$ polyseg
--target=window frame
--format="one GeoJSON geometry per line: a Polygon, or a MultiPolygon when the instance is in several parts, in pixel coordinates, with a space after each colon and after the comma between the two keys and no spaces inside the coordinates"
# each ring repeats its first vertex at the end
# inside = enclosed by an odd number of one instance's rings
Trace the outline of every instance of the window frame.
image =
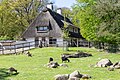
{"type": "Polygon", "coordinates": [[[49,26],[37,26],[36,28],[37,32],[47,32],[49,30],[48,27],[49,26]]]}
{"type": "Polygon", "coordinates": [[[74,28],[74,32],[77,33],[78,33],[78,28],[74,28]]]}

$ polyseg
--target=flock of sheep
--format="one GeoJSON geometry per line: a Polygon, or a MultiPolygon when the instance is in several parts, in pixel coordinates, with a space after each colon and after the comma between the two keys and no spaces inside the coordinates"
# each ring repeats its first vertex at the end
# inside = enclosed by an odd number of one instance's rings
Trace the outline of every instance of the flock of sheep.
{"type": "MultiPolygon", "coordinates": [[[[80,74],[78,70],[77,72],[77,70],[69,74],[59,74],[54,76],[55,80],[80,80],[82,78],[84,80],[86,80],[92,77],[86,74],[80,74]]],[[[115,69],[120,69],[120,62],[117,62],[113,64],[109,59],[103,59],[99,61],[99,63],[98,61],[94,67],[104,67],[111,66],[107,69],[110,71],[113,71],[115,69]]],[[[61,66],[68,67],[68,65],[63,62],[70,62],[69,58],[64,55],[62,55],[61,58],[62,64],[58,64],[57,61],[56,63],[52,57],[50,57],[46,66],[50,68],[58,68],[56,67],[61,66]]],[[[17,69],[16,69],[12,67],[9,68],[9,73],[15,73],[13,72],[18,73],[17,69]]],[[[28,51],[26,52],[22,52],[25,54],[29,57],[32,57],[32,54],[28,51]]]]}

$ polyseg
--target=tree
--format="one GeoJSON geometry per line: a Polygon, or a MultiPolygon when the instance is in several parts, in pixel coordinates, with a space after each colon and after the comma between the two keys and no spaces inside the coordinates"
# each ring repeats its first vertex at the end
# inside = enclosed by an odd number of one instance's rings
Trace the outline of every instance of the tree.
{"type": "Polygon", "coordinates": [[[94,16],[94,12],[92,8],[94,4],[95,6],[95,1],[93,0],[84,0],[86,1],[82,0],[77,0],[77,5],[76,3],[73,7],[74,17],[73,16],[74,24],[75,24],[79,26],[80,26],[82,36],[88,40],[89,41],[96,41],[97,39],[96,30],[96,26],[98,23],[98,21],[95,15],[94,16]]]}
{"type": "Polygon", "coordinates": [[[3,38],[4,36],[8,38],[9,38],[14,35],[11,35],[16,32],[18,30],[13,30],[16,29],[16,28],[13,29],[13,26],[16,27],[16,25],[14,25],[14,20],[17,18],[14,16],[15,14],[16,13],[12,12],[13,8],[10,3],[7,3],[9,2],[5,0],[1,2],[0,5],[0,34],[3,38]],[[12,29],[12,33],[11,31],[12,29]]]}
{"type": "Polygon", "coordinates": [[[102,0],[98,0],[100,1],[97,1],[97,3],[95,7],[95,11],[96,11],[95,15],[99,18],[100,22],[98,26],[98,34],[97,32],[98,37],[100,37],[103,42],[103,38],[104,40],[104,42],[112,43],[113,44],[120,43],[120,34],[119,36],[120,32],[119,33],[120,29],[120,11],[119,13],[120,9],[120,1],[118,0],[104,0],[106,1],[102,0]]]}
{"type": "Polygon", "coordinates": [[[72,17],[72,12],[69,8],[65,7],[62,7],[61,10],[63,17],[64,15],[64,20],[63,21],[64,25],[62,29],[64,42],[63,43],[63,50],[69,51],[67,50],[69,50],[68,43],[70,40],[69,36],[69,32],[68,27],[69,29],[69,23],[66,22],[66,21],[68,17],[71,21],[72,17]]]}
{"type": "Polygon", "coordinates": [[[105,42],[103,43],[111,44],[107,47],[109,48],[109,46],[111,50],[112,50],[111,46],[115,48],[115,50],[118,43],[119,45],[120,41],[120,26],[119,28],[120,24],[120,1],[118,0],[77,0],[77,4],[73,6],[74,13],[75,11],[76,13],[74,18],[78,17],[77,18],[81,21],[80,22],[76,24],[80,24],[81,33],[83,36],[85,38],[90,41],[105,42]]]}
{"type": "Polygon", "coordinates": [[[27,28],[29,24],[30,26],[30,24],[39,13],[41,9],[46,4],[48,0],[43,0],[45,1],[41,2],[37,0],[3,0],[0,4],[0,35],[2,36],[6,36],[10,38],[8,39],[14,39],[18,38],[21,34],[26,28],[26,26],[27,28]]]}
{"type": "Polygon", "coordinates": [[[118,47],[118,45],[120,42],[120,31],[119,33],[120,29],[120,1],[118,0],[104,0],[106,1],[102,0],[98,0],[95,6],[95,8],[94,8],[96,13],[95,14],[99,20],[99,23],[97,27],[98,31],[97,35],[98,35],[99,40],[109,44],[108,49],[111,53],[112,50],[112,52],[116,52],[118,47]]]}
{"type": "Polygon", "coordinates": [[[64,40],[63,40],[63,50],[65,50],[68,51],[69,49],[68,49],[68,40],[67,40],[69,37],[68,25],[67,22],[65,22],[66,21],[67,14],[65,13],[63,15],[64,15],[64,22],[63,23],[64,23],[64,25],[62,29],[63,32],[63,38],[64,40]],[[65,42],[65,43],[64,42],[65,42]],[[65,45],[64,45],[65,44],[65,45]]]}

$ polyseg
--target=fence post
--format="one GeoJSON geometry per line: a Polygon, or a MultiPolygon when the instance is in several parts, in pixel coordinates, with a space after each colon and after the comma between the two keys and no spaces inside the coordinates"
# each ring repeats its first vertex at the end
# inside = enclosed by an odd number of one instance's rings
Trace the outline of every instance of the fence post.
{"type": "Polygon", "coordinates": [[[10,52],[11,50],[11,42],[10,44],[10,52]]]}
{"type": "Polygon", "coordinates": [[[63,49],[64,51],[68,51],[68,42],[67,41],[63,41],[63,49]]]}
{"type": "Polygon", "coordinates": [[[23,45],[22,50],[23,53],[24,51],[24,43],[21,45],[23,45]]]}
{"type": "Polygon", "coordinates": [[[14,45],[14,51],[16,54],[16,45],[14,45]]]}
{"type": "Polygon", "coordinates": [[[77,38],[77,48],[79,45],[78,39],[77,38]]]}
{"type": "Polygon", "coordinates": [[[4,54],[4,49],[2,45],[2,54],[4,54]]]}
{"type": "Polygon", "coordinates": [[[88,40],[88,47],[91,48],[90,43],[88,40]]]}
{"type": "Polygon", "coordinates": [[[30,41],[29,43],[29,50],[30,48],[30,41]]]}

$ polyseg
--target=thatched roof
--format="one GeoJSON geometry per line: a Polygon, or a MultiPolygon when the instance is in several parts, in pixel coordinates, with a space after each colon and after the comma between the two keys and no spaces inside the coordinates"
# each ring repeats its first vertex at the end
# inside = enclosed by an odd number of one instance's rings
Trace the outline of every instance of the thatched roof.
{"type": "MultiPolygon", "coordinates": [[[[31,24],[22,35],[21,37],[23,38],[38,37],[44,37],[42,36],[47,37],[62,37],[63,36],[61,28],[65,27],[64,26],[64,22],[62,21],[64,21],[70,24],[71,25],[73,25],[71,21],[67,18],[63,18],[65,17],[55,12],[48,8],[45,8],[35,19],[31,24]],[[48,26],[49,30],[47,33],[37,33],[36,31],[36,27],[39,26],[48,26]]],[[[71,33],[70,32],[71,37],[76,37],[80,38],[81,36],[79,32],[79,34],[75,34],[75,35],[71,33]]],[[[75,27],[74,25],[73,27],[75,27]]]]}

